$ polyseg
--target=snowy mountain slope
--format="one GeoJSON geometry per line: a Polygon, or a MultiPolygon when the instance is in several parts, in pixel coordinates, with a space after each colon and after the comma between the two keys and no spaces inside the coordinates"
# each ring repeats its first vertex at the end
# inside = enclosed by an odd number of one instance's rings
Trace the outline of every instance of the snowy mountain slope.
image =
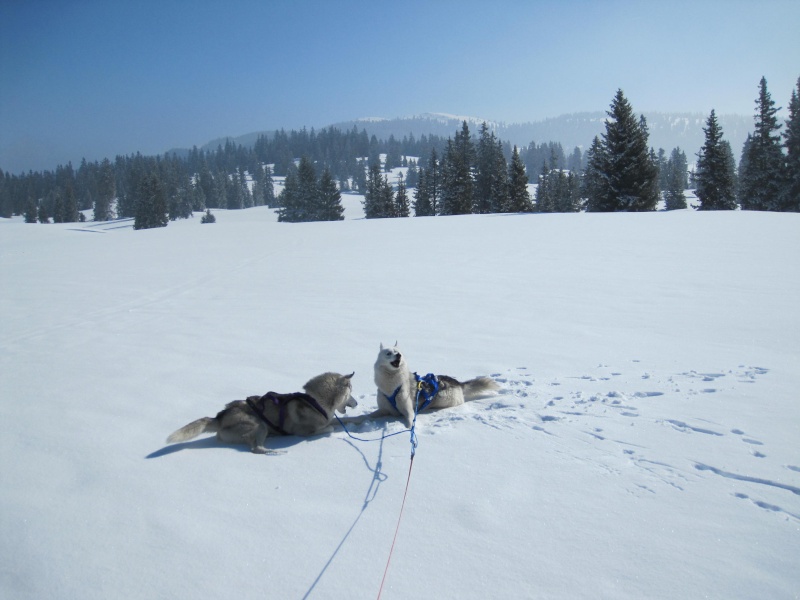
{"type": "MultiPolygon", "coordinates": [[[[136,233],[123,223],[43,226],[0,221],[0,309],[0,421],[3,464],[0,497],[0,590],[5,598],[107,598],[112,597],[375,598],[388,556],[409,469],[408,435],[358,443],[340,430],[314,439],[272,438],[266,445],[288,451],[284,456],[259,456],[206,438],[166,447],[163,440],[172,430],[247,394],[295,390],[321,370],[353,371],[358,414],[376,406],[371,367],[380,342],[399,342],[414,369],[465,378],[488,373],[503,385],[503,394],[418,418],[419,440],[406,505],[382,598],[470,598],[794,598],[800,589],[797,568],[800,527],[800,409],[798,405],[800,338],[797,216],[746,212],[471,216],[361,221],[358,196],[346,195],[346,222],[279,225],[268,208],[216,212],[217,224],[201,226],[198,218],[136,233]]],[[[368,439],[401,429],[397,422],[355,426],[352,434],[368,439]]]]}

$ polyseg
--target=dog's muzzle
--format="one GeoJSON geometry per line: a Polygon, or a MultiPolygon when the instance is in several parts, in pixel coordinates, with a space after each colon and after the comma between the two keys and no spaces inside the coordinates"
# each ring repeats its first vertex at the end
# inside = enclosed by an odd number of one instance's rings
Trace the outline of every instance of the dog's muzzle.
{"type": "Polygon", "coordinates": [[[397,353],[394,360],[389,363],[395,368],[399,368],[401,361],[402,355],[399,353],[397,353]]]}

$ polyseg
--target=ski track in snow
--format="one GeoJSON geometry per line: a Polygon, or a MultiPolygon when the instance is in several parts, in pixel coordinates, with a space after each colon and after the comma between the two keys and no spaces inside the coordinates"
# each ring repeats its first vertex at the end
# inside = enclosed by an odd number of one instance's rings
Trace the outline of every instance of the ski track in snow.
{"type": "MultiPolygon", "coordinates": [[[[681,436],[703,436],[707,444],[724,443],[727,451],[749,452],[754,459],[768,459],[765,442],[747,435],[743,429],[710,422],[702,418],[664,418],[656,413],[682,410],[671,406],[669,400],[677,398],[697,398],[701,402],[704,395],[733,391],[742,384],[754,384],[770,370],[765,368],[740,365],[725,372],[705,372],[691,371],[664,375],[651,372],[641,373],[641,387],[623,390],[614,381],[621,381],[623,372],[599,364],[600,374],[571,376],[547,380],[537,379],[523,366],[490,375],[503,387],[497,395],[475,400],[457,408],[421,414],[416,428],[419,435],[435,434],[468,419],[495,430],[526,431],[533,435],[546,435],[549,442],[563,440],[563,444],[555,444],[555,453],[574,452],[574,441],[582,442],[585,452],[575,458],[615,476],[626,475],[623,485],[627,485],[631,494],[658,493],[664,485],[679,492],[709,476],[720,476],[747,486],[751,493],[737,491],[732,498],[749,500],[754,507],[781,515],[793,521],[800,521],[800,515],[774,503],[751,497],[768,488],[800,495],[800,488],[775,480],[746,473],[733,473],[699,460],[689,464],[675,464],[669,445],[682,445],[681,436]]],[[[366,423],[352,431],[357,435],[382,431],[378,425],[366,423]]],[[[389,428],[389,433],[404,431],[398,422],[389,428]]],[[[782,465],[787,471],[800,472],[800,466],[782,465]]],[[[375,400],[362,395],[358,400],[366,405],[375,400]]],[[[753,473],[758,471],[762,461],[754,461],[753,473]]],[[[702,404],[696,410],[702,415],[702,404]]]]}

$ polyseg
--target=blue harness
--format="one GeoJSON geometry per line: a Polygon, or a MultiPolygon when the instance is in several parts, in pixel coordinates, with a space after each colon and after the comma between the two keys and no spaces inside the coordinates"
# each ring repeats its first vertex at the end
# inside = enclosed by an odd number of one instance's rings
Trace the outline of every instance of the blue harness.
{"type": "MultiPolygon", "coordinates": [[[[416,398],[415,415],[422,411],[429,406],[435,397],[439,390],[439,382],[437,378],[434,374],[430,373],[421,378],[415,371],[414,376],[417,382],[417,391],[416,398]],[[420,396],[424,399],[420,406],[420,396]]],[[[383,394],[397,413],[401,412],[397,409],[396,398],[402,387],[401,384],[391,395],[383,394]]]]}

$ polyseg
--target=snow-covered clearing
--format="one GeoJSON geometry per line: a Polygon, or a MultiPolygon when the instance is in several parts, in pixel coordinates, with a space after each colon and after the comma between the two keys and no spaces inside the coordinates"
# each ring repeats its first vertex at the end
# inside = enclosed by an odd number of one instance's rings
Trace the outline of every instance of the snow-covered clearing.
{"type": "MultiPolygon", "coordinates": [[[[355,442],[342,431],[310,439],[270,437],[266,445],[288,453],[267,457],[205,438],[172,446],[163,444],[168,433],[201,416],[213,416],[229,400],[269,391],[296,392],[308,378],[323,371],[355,372],[356,415],[375,408],[372,367],[380,342],[400,344],[413,369],[465,378],[490,374],[504,386],[500,395],[418,418],[419,446],[383,598],[772,598],[796,598],[800,592],[800,267],[800,216],[793,214],[680,212],[641,214],[500,215],[365,221],[360,216],[360,196],[344,195],[348,220],[336,223],[278,224],[272,210],[216,211],[217,224],[201,226],[199,216],[155,230],[133,232],[127,223],[26,226],[17,219],[0,221],[0,531],[0,597],[17,599],[208,598],[376,598],[408,478],[410,444],[405,434],[370,443],[355,442]]],[[[369,439],[401,428],[396,421],[357,426],[352,433],[369,439]]]]}

